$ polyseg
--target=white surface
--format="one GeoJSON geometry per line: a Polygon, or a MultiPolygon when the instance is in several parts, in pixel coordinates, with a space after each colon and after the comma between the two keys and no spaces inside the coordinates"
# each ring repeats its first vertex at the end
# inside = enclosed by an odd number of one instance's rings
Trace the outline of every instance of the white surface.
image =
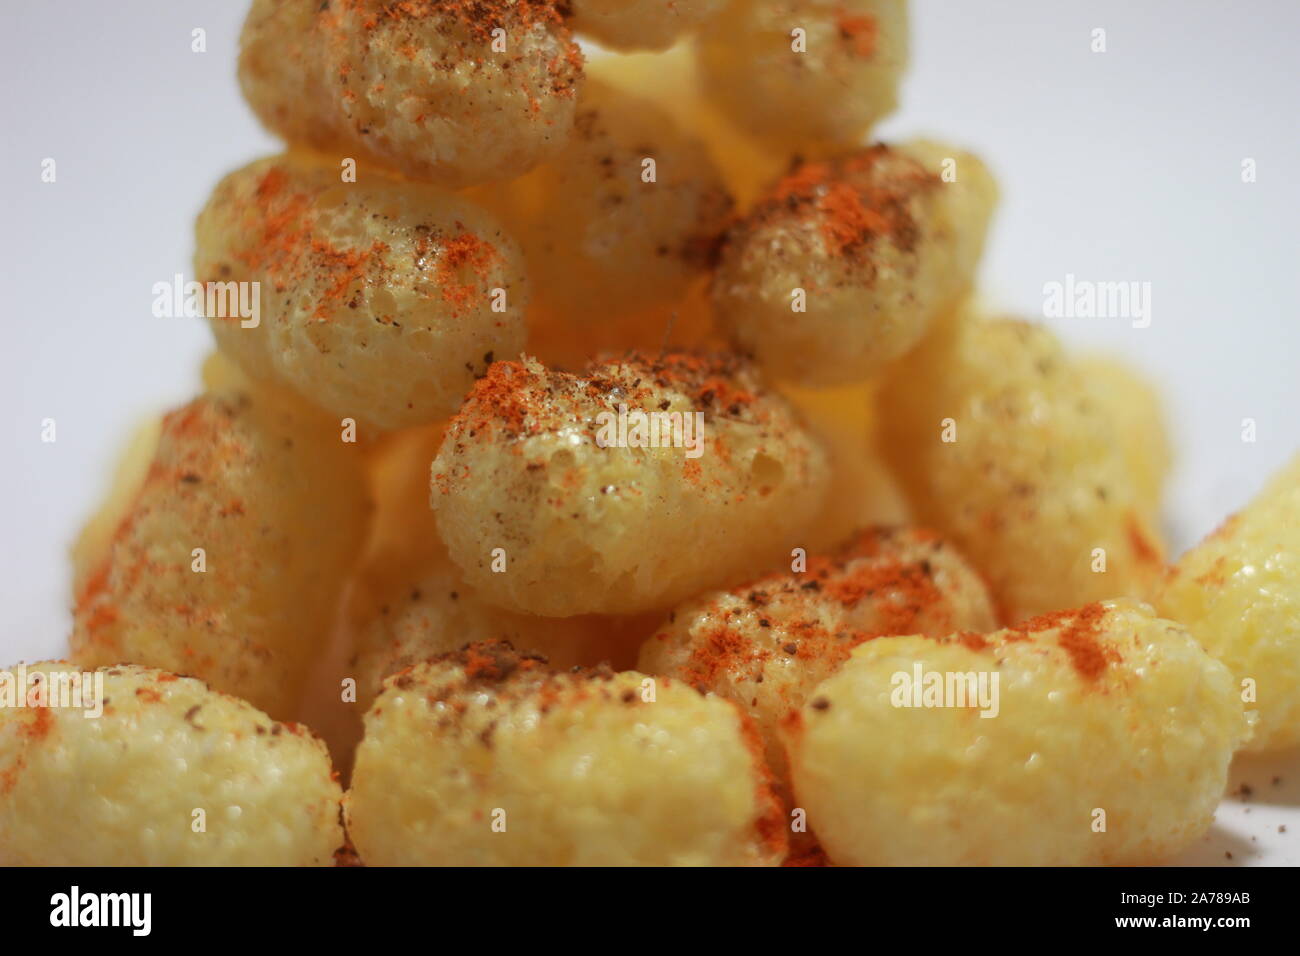
{"type": "MultiPolygon", "coordinates": [[[[1140,330],[1124,319],[1064,319],[1050,323],[1072,342],[1122,352],[1154,376],[1165,390],[1179,457],[1167,508],[1175,543],[1187,546],[1243,502],[1300,446],[1295,383],[1300,352],[1300,85],[1294,60],[1300,5],[1289,0],[985,0],[915,0],[913,61],[901,112],[881,129],[886,136],[927,132],[974,148],[987,158],[1003,184],[1004,198],[983,272],[989,299],[1028,316],[1041,316],[1044,283],[1066,278],[1152,283],[1152,324],[1140,330]],[[1091,30],[1105,28],[1108,52],[1090,53],[1091,30]],[[1257,161],[1258,182],[1241,183],[1241,161],[1257,161]],[[1258,441],[1241,442],[1243,418],[1257,420],[1258,441]]],[[[67,634],[67,545],[107,479],[106,469],[131,424],[150,412],[185,400],[193,391],[209,335],[200,320],[153,318],[151,286],[189,269],[192,218],[220,174],[276,147],[240,101],[234,75],[238,27],[247,5],[239,0],[46,0],[6,4],[0,38],[4,143],[0,150],[0,272],[5,310],[0,348],[0,409],[5,453],[0,481],[0,664],[59,654],[67,634]],[[207,30],[207,53],[190,52],[194,27],[207,30]],[[41,161],[57,160],[57,183],[40,182],[41,161]],[[39,440],[44,418],[57,421],[57,443],[39,440]]],[[[1254,792],[1247,802],[1226,800],[1215,829],[1187,862],[1300,864],[1300,754],[1237,767],[1233,790],[1244,780],[1254,792]]]]}

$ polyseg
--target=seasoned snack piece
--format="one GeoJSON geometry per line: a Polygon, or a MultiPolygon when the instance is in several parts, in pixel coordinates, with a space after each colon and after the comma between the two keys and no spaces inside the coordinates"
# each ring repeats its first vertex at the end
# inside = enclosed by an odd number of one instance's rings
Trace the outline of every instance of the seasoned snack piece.
{"type": "Polygon", "coordinates": [[[862,381],[914,346],[938,314],[969,291],[998,190],[978,158],[939,144],[918,142],[898,147],[878,145],[830,160],[803,162],[775,184],[746,217],[727,232],[712,289],[721,327],[775,376],[810,386],[862,381]]]}
{"type": "Polygon", "coordinates": [[[680,304],[694,285],[702,287],[733,204],[719,172],[702,143],[651,102],[599,81],[589,82],[581,95],[572,140],[558,158],[506,187],[483,187],[472,196],[500,218],[523,245],[530,273],[546,280],[538,284],[536,308],[530,312],[529,348],[546,360],[577,364],[601,350],[662,347],[672,311],[685,314],[672,328],[672,342],[696,334],[686,321],[692,314],[680,304]]]}
{"type": "Polygon", "coordinates": [[[329,866],[344,837],[339,821],[341,793],[322,743],[299,725],[277,723],[247,702],[213,691],[202,682],[149,668],[127,665],[82,672],[64,662],[46,662],[0,670],[0,693],[42,705],[0,707],[0,866],[329,866]],[[41,675],[42,697],[27,696],[36,675],[41,675]]]}
{"type": "Polygon", "coordinates": [[[1176,624],[1157,618],[1146,605],[1109,602],[1058,613],[984,636],[969,632],[940,639],[918,636],[885,637],[858,646],[838,672],[815,689],[807,706],[782,726],[797,798],[831,861],[844,865],[1130,865],[1160,862],[1192,842],[1207,828],[1224,788],[1230,757],[1248,729],[1230,674],[1176,624]]]}
{"type": "Polygon", "coordinates": [[[910,523],[906,498],[875,447],[879,429],[875,383],[861,383],[833,389],[806,389],[784,386],[781,391],[804,417],[810,430],[827,449],[831,479],[821,511],[806,529],[807,540],[804,546],[807,553],[827,552],[843,544],[862,528],[878,525],[904,525],[910,523]]]}
{"type": "Polygon", "coordinates": [[[1090,393],[1117,425],[1120,448],[1142,506],[1154,522],[1159,517],[1162,492],[1170,469],[1172,455],[1163,404],[1153,384],[1135,368],[1120,359],[1105,355],[1086,355],[1075,360],[1075,364],[1090,393]]]}
{"type": "Polygon", "coordinates": [[[243,92],[262,122],[290,142],[360,159],[375,157],[384,165],[411,177],[454,188],[519,176],[563,147],[572,123],[576,89],[582,79],[582,56],[552,0],[339,0],[325,5],[316,0],[255,0],[243,30],[239,73],[243,92]]]}
{"type": "Polygon", "coordinates": [[[545,655],[557,669],[593,664],[618,655],[622,648],[611,619],[593,615],[558,618],[508,612],[486,603],[465,581],[439,544],[433,552],[414,564],[394,560],[394,555],[379,555],[368,560],[353,587],[347,615],[354,643],[351,671],[357,679],[359,703],[368,706],[385,678],[422,660],[463,648],[468,643],[492,639],[505,639],[522,651],[545,655]]]}
{"type": "Polygon", "coordinates": [[[695,687],[731,699],[753,716],[765,742],[767,760],[781,786],[782,796],[790,795],[785,756],[776,732],[781,719],[802,707],[813,690],[845,661],[855,645],[883,635],[914,634],[945,635],[955,630],[989,630],[996,626],[989,598],[981,580],[954,549],[935,534],[918,530],[879,528],[863,531],[834,555],[809,557],[804,571],[775,573],[731,590],[708,593],[675,609],[668,621],[642,647],[637,670],[681,680],[695,687]]]}
{"type": "Polygon", "coordinates": [[[592,39],[609,48],[620,50],[663,50],[673,45],[684,33],[693,29],[720,10],[726,0],[571,0],[572,24],[575,31],[592,39]]]}
{"type": "Polygon", "coordinates": [[[905,0],[734,0],[701,31],[697,48],[706,92],[740,124],[775,145],[793,149],[821,143],[848,145],[859,141],[871,126],[896,108],[899,82],[908,57],[908,20],[905,0]]]}
{"type": "Polygon", "coordinates": [[[1115,425],[1050,331],[1012,320],[985,320],[964,312],[944,321],[916,351],[891,370],[882,392],[882,450],[909,494],[916,521],[950,536],[986,578],[1006,622],[1032,615],[1110,597],[1147,595],[1163,566],[1163,547],[1150,524],[1137,484],[1126,466],[1115,425]]]}
{"type": "Polygon", "coordinates": [[[1243,510],[1179,559],[1158,591],[1154,602],[1161,612],[1185,625],[1210,654],[1222,661],[1236,677],[1248,710],[1258,714],[1255,733],[1244,749],[1252,751],[1278,750],[1300,744],[1300,460],[1298,456],[1243,510]]]}
{"type": "Polygon", "coordinates": [[[417,662],[462,648],[468,643],[491,639],[509,640],[519,651],[544,654],[556,669],[609,662],[621,668],[634,664],[637,646],[659,622],[657,617],[618,618],[593,615],[559,618],[513,613],[488,604],[466,583],[459,569],[452,563],[439,536],[429,496],[430,464],[442,439],[441,426],[398,432],[369,453],[367,463],[377,507],[369,545],[351,587],[346,617],[351,647],[348,675],[357,679],[359,704],[367,708],[384,678],[417,662]]]}
{"type": "Polygon", "coordinates": [[[355,446],[341,442],[337,427],[308,408],[271,402],[261,393],[219,392],[199,398],[164,418],[161,436],[147,474],[95,568],[78,593],[71,644],[76,662],[87,667],[133,662],[202,677],[219,690],[242,696],[278,718],[293,712],[307,663],[329,630],[347,574],[364,537],[369,504],[355,446]]]}
{"type": "Polygon", "coordinates": [[[252,377],[289,386],[332,413],[385,428],[427,423],[450,414],[494,354],[515,355],[523,346],[526,296],[522,253],[490,216],[468,201],[438,189],[369,175],[356,184],[340,182],[337,170],[301,153],[258,160],[222,179],[196,223],[195,275],[204,283],[258,282],[260,312],[256,326],[228,308],[208,317],[220,348],[252,377]]]}
{"type": "Polygon", "coordinates": [[[592,58],[586,68],[589,81],[606,83],[652,103],[673,118],[677,125],[703,142],[720,171],[728,188],[742,208],[747,208],[760,189],[766,187],[789,166],[789,156],[764,144],[739,128],[702,92],[693,40],[688,40],[664,52],[627,54],[592,58]]]}
{"type": "Polygon", "coordinates": [[[764,389],[753,367],[735,356],[673,353],[655,359],[637,354],[595,362],[579,375],[549,370],[534,361],[496,363],[477,384],[449,428],[433,467],[432,503],[450,555],[484,598],[507,608],[554,616],[584,613],[633,613],[668,606],[704,588],[720,586],[768,567],[799,542],[794,538],[820,506],[827,480],[825,454],[781,397],[764,389]]]}
{"type": "Polygon", "coordinates": [[[107,494],[83,527],[71,549],[73,572],[73,596],[79,594],[106,554],[120,522],[130,508],[146,478],[157,447],[161,430],[161,417],[151,417],[134,429],[115,466],[107,494]]]}
{"type": "Polygon", "coordinates": [[[732,704],[669,681],[604,669],[554,674],[542,658],[516,653],[507,642],[485,642],[395,675],[366,716],[366,727],[346,805],[349,833],[367,865],[525,865],[548,866],[674,865],[772,865],[785,854],[784,830],[751,729],[732,704]]]}

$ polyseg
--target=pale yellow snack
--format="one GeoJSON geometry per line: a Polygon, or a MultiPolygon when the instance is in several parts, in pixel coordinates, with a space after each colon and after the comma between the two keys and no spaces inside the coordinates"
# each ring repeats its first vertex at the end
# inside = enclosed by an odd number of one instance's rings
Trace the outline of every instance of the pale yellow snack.
{"type": "Polygon", "coordinates": [[[591,81],[601,81],[652,103],[674,119],[678,126],[704,142],[714,163],[722,172],[729,191],[745,209],[758,192],[788,167],[790,156],[755,139],[736,126],[715,103],[702,94],[694,40],[689,39],[664,52],[595,56],[587,63],[587,75],[591,81]]]}
{"type": "Polygon", "coordinates": [[[977,157],[940,144],[920,141],[900,146],[877,145],[833,158],[800,163],[769,189],[745,218],[727,230],[712,288],[719,326],[776,377],[815,387],[861,381],[873,375],[916,344],[937,316],[967,293],[975,275],[998,189],[977,157]]]}
{"type": "MultiPolygon", "coordinates": [[[[44,674],[45,707],[7,706],[0,708],[0,866],[328,866],[344,839],[339,820],[341,794],[323,744],[302,726],[277,723],[245,701],[215,692],[199,681],[128,664],[85,673],[62,661],[26,665],[26,677],[44,674]]],[[[23,700],[22,666],[0,673],[0,694],[6,685],[23,700]]]]}
{"type": "Polygon", "coordinates": [[[869,382],[829,389],[806,389],[785,385],[780,390],[804,417],[810,430],[820,439],[829,454],[830,483],[821,511],[806,529],[805,550],[809,553],[825,552],[842,544],[858,529],[877,525],[904,525],[911,522],[906,498],[875,447],[879,426],[876,404],[877,384],[869,382]]]}
{"type": "Polygon", "coordinates": [[[481,640],[505,639],[520,651],[545,655],[556,669],[609,662],[619,667],[631,666],[642,638],[659,623],[657,618],[634,617],[625,619],[594,615],[554,618],[504,611],[482,600],[450,559],[439,536],[429,498],[429,469],[442,438],[441,425],[396,433],[366,458],[377,507],[368,548],[351,586],[345,614],[350,646],[347,674],[356,680],[360,708],[368,707],[384,678],[413,664],[481,640]]]}
{"type": "Polygon", "coordinates": [[[1107,355],[1086,355],[1076,358],[1075,364],[1091,394],[1117,424],[1120,447],[1140,501],[1154,521],[1160,514],[1162,493],[1171,467],[1172,453],[1163,403],[1153,383],[1138,370],[1121,359],[1107,355]]]}
{"type": "Polygon", "coordinates": [[[900,78],[908,59],[908,20],[905,0],[732,0],[725,9],[709,21],[698,37],[698,54],[706,91],[739,124],[778,147],[805,148],[819,143],[854,144],[877,122],[896,108],[900,78]]]}
{"type": "Polygon", "coordinates": [[[114,467],[108,491],[94,513],[82,528],[71,549],[73,572],[73,595],[80,592],[103,559],[123,517],[131,506],[148,473],[158,443],[162,425],[160,417],[152,417],[137,426],[130,436],[114,467]]]}
{"type": "Polygon", "coordinates": [[[1248,710],[1257,714],[1255,735],[1243,748],[1250,751],[1278,750],[1300,744],[1300,460],[1298,456],[1268,483],[1264,490],[1213,534],[1179,558],[1153,599],[1160,612],[1184,624],[1204,647],[1233,672],[1248,710]]]}
{"type": "Polygon", "coordinates": [[[964,311],[942,322],[919,348],[892,368],[881,393],[882,451],[908,493],[916,521],[950,537],[987,579],[1005,622],[1114,596],[1145,596],[1163,568],[1163,546],[1149,518],[1135,478],[1126,465],[1116,425],[1049,330],[1023,322],[982,318],[964,311]]]}
{"type": "Polygon", "coordinates": [[[451,413],[495,355],[516,355],[523,346],[527,291],[521,251],[491,216],[467,200],[431,186],[403,183],[372,173],[353,183],[341,182],[338,170],[307,154],[288,154],[258,161],[223,178],[196,222],[195,274],[201,283],[258,283],[260,313],[255,324],[228,309],[209,317],[219,348],[253,378],[290,387],[331,413],[385,429],[432,422],[451,413]]]}
{"type": "Polygon", "coordinates": [[[1231,754],[1249,730],[1230,674],[1175,623],[1157,618],[1145,604],[1091,604],[984,636],[971,633],[940,639],[917,636],[882,638],[859,645],[838,672],[815,689],[808,705],[782,728],[798,802],[831,861],[844,865],[1135,865],[1161,862],[1188,845],[1207,829],[1225,785],[1231,754]],[[986,682],[984,700],[957,697],[957,686],[972,689],[965,676],[986,682]],[[911,687],[920,668],[921,703],[911,687]]]}
{"type": "Polygon", "coordinates": [[[541,659],[515,653],[507,644],[488,641],[392,676],[366,718],[366,731],[345,802],[349,833],[367,865],[458,865],[603,866],[638,865],[772,865],[780,862],[786,849],[783,825],[751,730],[732,704],[671,681],[604,669],[554,675],[541,659]]]}
{"type": "Polygon", "coordinates": [[[553,0],[484,0],[472,4],[451,0],[339,0],[325,5],[316,0],[255,0],[241,35],[240,80],[244,95],[264,124],[290,142],[365,161],[373,156],[386,167],[451,188],[519,176],[563,147],[572,124],[576,91],[582,78],[582,57],[553,0]]]}
{"type": "Polygon", "coordinates": [[[669,606],[703,589],[726,585],[769,567],[798,544],[801,530],[820,508],[827,481],[825,454],[784,400],[764,387],[752,366],[735,356],[671,353],[657,358],[639,355],[594,362],[581,375],[552,371],[533,361],[496,363],[476,386],[449,428],[433,467],[432,502],[448,552],[483,598],[506,608],[553,616],[587,613],[630,614],[669,606]]]}
{"type": "Polygon", "coordinates": [[[294,712],[307,663],[330,629],[349,570],[364,539],[369,503],[355,445],[344,443],[332,422],[306,407],[272,402],[262,393],[220,392],[201,397],[164,418],[159,442],[145,478],[77,597],[71,645],[75,661],[85,667],[137,663],[203,678],[219,690],[241,696],[279,718],[294,712]]]}
{"type": "Polygon", "coordinates": [[[883,635],[914,634],[944,635],[959,630],[989,631],[996,625],[989,597],[979,577],[949,543],[929,532],[908,529],[875,528],[860,533],[835,555],[808,557],[801,569],[784,570],[727,591],[710,592],[681,605],[642,647],[636,669],[652,674],[669,676],[732,700],[754,718],[765,743],[767,760],[787,801],[790,795],[785,755],[776,733],[781,720],[804,705],[812,691],[841,665],[856,645],[883,635]]]}
{"type": "Polygon", "coordinates": [[[607,47],[619,50],[664,50],[671,46],[685,33],[693,29],[720,10],[726,0],[570,0],[573,30],[607,47]]]}
{"type": "MultiPolygon", "coordinates": [[[[378,692],[383,679],[418,662],[459,649],[472,642],[494,639],[506,640],[521,651],[544,655],[557,670],[626,656],[613,619],[596,615],[556,618],[504,611],[484,601],[465,581],[440,545],[433,553],[413,564],[394,562],[389,554],[368,561],[354,584],[348,608],[348,621],[354,640],[349,672],[356,677],[359,705],[366,708],[378,692]]],[[[646,624],[641,635],[654,624],[646,624]]]]}
{"type": "Polygon", "coordinates": [[[530,274],[538,277],[536,306],[529,314],[529,351],[546,361],[579,364],[598,351],[661,347],[666,337],[673,344],[698,341],[700,333],[691,323],[694,312],[681,304],[694,287],[701,288],[733,204],[726,185],[703,144],[651,101],[599,81],[590,81],[582,92],[570,143],[558,157],[518,181],[475,190],[472,197],[497,216],[522,243],[530,274]],[[672,313],[679,313],[669,332],[672,313]]]}

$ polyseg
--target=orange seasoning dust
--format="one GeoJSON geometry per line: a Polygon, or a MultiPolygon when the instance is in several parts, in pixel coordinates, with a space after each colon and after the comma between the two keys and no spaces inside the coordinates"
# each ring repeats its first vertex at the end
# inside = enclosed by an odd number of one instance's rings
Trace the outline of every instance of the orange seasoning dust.
{"type": "Polygon", "coordinates": [[[878,40],[878,23],[872,15],[850,13],[841,6],[837,11],[837,26],[841,37],[849,46],[854,55],[863,58],[870,58],[875,54],[878,40]]]}
{"type": "Polygon", "coordinates": [[[888,238],[901,249],[910,251],[919,239],[919,229],[909,207],[917,193],[940,182],[938,175],[929,172],[918,162],[881,144],[836,159],[801,162],[776,184],[756,208],[754,216],[759,222],[783,215],[812,218],[820,232],[828,255],[837,256],[866,246],[879,237],[888,238]]]}
{"type": "Polygon", "coordinates": [[[1068,654],[1074,667],[1081,677],[1090,681],[1097,681],[1111,664],[1121,660],[1116,649],[1100,641],[1101,627],[1107,610],[1101,603],[1095,602],[1075,610],[1058,611],[1036,617],[1017,626],[1015,630],[1026,634],[1058,629],[1057,642],[1068,654]]]}
{"type": "MultiPolygon", "coordinates": [[[[444,301],[458,307],[465,307],[474,304],[480,296],[480,289],[486,286],[493,266],[501,257],[494,245],[464,230],[463,225],[456,223],[459,231],[454,235],[442,241],[436,272],[438,282],[444,301]]],[[[417,242],[417,256],[421,253],[417,242]]]]}

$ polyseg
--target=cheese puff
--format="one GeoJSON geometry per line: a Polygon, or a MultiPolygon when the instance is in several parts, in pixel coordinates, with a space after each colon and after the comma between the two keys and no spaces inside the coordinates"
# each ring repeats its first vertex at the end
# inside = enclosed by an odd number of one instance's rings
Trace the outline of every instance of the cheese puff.
{"type": "Polygon", "coordinates": [[[1183,629],[1135,603],[1095,603],[986,635],[969,632],[938,638],[915,635],[882,638],[859,645],[840,669],[814,690],[807,705],[782,726],[797,800],[831,861],[840,865],[1013,866],[1137,865],[1163,862],[1207,830],[1224,788],[1231,754],[1249,730],[1230,674],[1183,629]]]}
{"type": "Polygon", "coordinates": [[[1044,328],[1013,320],[986,320],[965,311],[942,323],[915,352],[892,369],[881,392],[882,451],[906,490],[917,521],[952,538],[986,578],[1006,622],[1110,597],[1145,596],[1163,568],[1163,546],[1151,524],[1134,476],[1126,465],[1116,425],[1054,336],[1044,328]]]}
{"type": "Polygon", "coordinates": [[[464,866],[773,865],[786,854],[784,830],[757,744],[744,718],[730,703],[670,681],[606,669],[555,674],[546,668],[544,659],[515,652],[508,643],[486,642],[395,674],[366,716],[366,729],[345,803],[348,831],[367,865],[455,865],[464,866]]]}
{"type": "Polygon", "coordinates": [[[329,631],[348,574],[364,538],[370,505],[355,446],[343,443],[334,425],[306,407],[274,403],[263,393],[238,391],[208,394],[167,415],[146,476],[114,530],[111,540],[77,596],[71,642],[75,661],[84,667],[137,663],[201,677],[220,690],[243,697],[275,716],[288,715],[296,706],[306,665],[329,631]]]}
{"type": "Polygon", "coordinates": [[[805,568],[775,573],[728,591],[709,592],[676,608],[667,622],[643,645],[636,668],[647,673],[668,676],[732,700],[754,718],[765,742],[767,760],[788,799],[789,784],[784,753],[776,733],[781,720],[804,705],[812,691],[841,665],[856,645],[880,636],[917,633],[944,635],[956,630],[990,631],[996,624],[987,592],[980,579],[953,547],[932,533],[907,529],[874,528],[860,533],[834,555],[808,557],[805,568]]]}
{"type": "Polygon", "coordinates": [[[315,156],[292,154],[260,160],[223,178],[196,222],[195,275],[211,289],[223,283],[256,283],[260,314],[249,320],[215,300],[210,320],[219,348],[252,378],[288,387],[336,415],[388,429],[426,423],[450,414],[495,353],[516,355],[524,343],[525,282],[521,252],[490,216],[468,201],[434,187],[400,183],[375,174],[349,184],[315,156]]]}
{"type": "Polygon", "coordinates": [[[607,47],[619,50],[663,50],[669,48],[685,33],[695,28],[722,8],[724,0],[570,0],[573,30],[607,47]]]}
{"type": "Polygon", "coordinates": [[[529,316],[529,350],[544,360],[572,366],[601,351],[661,347],[667,337],[672,343],[698,345],[711,326],[707,313],[683,301],[694,293],[705,307],[704,281],[732,207],[732,199],[704,144],[646,98],[594,80],[581,93],[571,142],[556,159],[512,184],[475,190],[471,196],[503,221],[522,244],[530,273],[544,278],[529,316]]]}
{"type": "Polygon", "coordinates": [[[726,235],[712,287],[718,322],[742,350],[751,353],[775,377],[814,387],[863,381],[912,348],[939,314],[966,294],[974,278],[997,193],[994,181],[977,157],[937,143],[917,142],[899,147],[877,145],[831,159],[802,162],[780,179],[726,235]]]}
{"type": "Polygon", "coordinates": [[[363,160],[372,157],[409,177],[453,188],[519,176],[563,147],[572,124],[576,91],[582,78],[582,57],[553,0],[481,0],[472,4],[451,0],[342,0],[322,5],[318,0],[255,0],[242,32],[239,77],[245,97],[266,126],[290,142],[363,160]]]}
{"type": "Polygon", "coordinates": [[[1121,450],[1143,509],[1154,519],[1159,515],[1162,494],[1171,466],[1172,454],[1164,406],[1154,384],[1128,363],[1107,355],[1086,355],[1076,358],[1075,364],[1093,396],[1117,425],[1121,450]]]}
{"type": "Polygon", "coordinates": [[[1246,507],[1179,559],[1157,591],[1154,603],[1166,615],[1184,624],[1208,651],[1231,669],[1249,709],[1257,713],[1256,733],[1244,748],[1251,751],[1269,751],[1300,745],[1300,460],[1297,456],[1246,507]]]}
{"type": "Polygon", "coordinates": [[[849,145],[860,141],[871,126],[895,109],[899,83],[908,58],[908,20],[905,0],[732,0],[722,12],[710,20],[698,37],[698,54],[705,87],[710,97],[741,125],[774,145],[797,148],[822,143],[849,145]]]}
{"type": "Polygon", "coordinates": [[[0,744],[0,866],[329,866],[344,837],[340,823],[341,792],[324,746],[302,726],[277,723],[247,702],[209,689],[203,682],[150,668],[126,664],[84,673],[63,662],[46,662],[0,671],[0,744]],[[30,691],[37,674],[41,676],[41,691],[30,691]],[[26,706],[5,697],[13,692],[26,706]]]}
{"type": "Polygon", "coordinates": [[[875,446],[879,426],[876,405],[877,386],[873,381],[831,389],[804,389],[786,385],[780,390],[804,417],[810,430],[821,440],[828,453],[831,479],[822,510],[807,528],[805,550],[810,553],[823,552],[841,545],[859,529],[875,525],[902,525],[911,523],[906,498],[875,446]]]}
{"type": "Polygon", "coordinates": [[[827,479],[825,454],[784,400],[764,387],[752,366],[735,356],[674,353],[655,358],[637,354],[594,362],[580,375],[549,370],[534,361],[496,363],[476,386],[451,424],[433,467],[432,502],[448,552],[483,598],[505,608],[552,616],[586,613],[630,614],[669,606],[691,594],[759,572],[780,558],[821,505],[827,479]]]}

